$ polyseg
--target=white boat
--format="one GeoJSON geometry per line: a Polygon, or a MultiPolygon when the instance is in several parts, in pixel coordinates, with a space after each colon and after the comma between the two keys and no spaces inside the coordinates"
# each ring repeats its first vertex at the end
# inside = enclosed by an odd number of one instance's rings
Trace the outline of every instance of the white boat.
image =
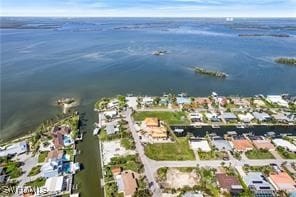
{"type": "Polygon", "coordinates": [[[245,126],[243,125],[237,125],[236,128],[245,128],[245,126]]]}
{"type": "Polygon", "coordinates": [[[179,133],[183,133],[184,131],[184,129],[180,129],[176,128],[175,130],[174,128],[174,132],[179,133]]]}
{"type": "Polygon", "coordinates": [[[216,124],[212,124],[212,128],[220,128],[220,126],[216,124]]]}
{"type": "Polygon", "coordinates": [[[93,131],[93,135],[98,135],[100,128],[96,127],[93,131]]]}

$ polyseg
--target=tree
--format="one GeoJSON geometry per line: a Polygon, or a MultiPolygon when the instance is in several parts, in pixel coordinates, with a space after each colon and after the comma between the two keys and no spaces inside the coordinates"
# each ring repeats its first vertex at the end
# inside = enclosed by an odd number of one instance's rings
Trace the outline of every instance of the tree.
{"type": "Polygon", "coordinates": [[[157,105],[158,105],[161,99],[159,98],[161,97],[155,97],[153,101],[154,104],[157,105]]]}

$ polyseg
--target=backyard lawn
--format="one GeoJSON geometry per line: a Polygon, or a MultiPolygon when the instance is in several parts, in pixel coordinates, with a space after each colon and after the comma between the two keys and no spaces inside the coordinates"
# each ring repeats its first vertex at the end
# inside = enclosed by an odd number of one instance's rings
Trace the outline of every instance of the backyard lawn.
{"type": "Polygon", "coordinates": [[[188,141],[188,139],[184,137],[185,138],[177,138],[175,143],[159,143],[149,144],[145,146],[145,154],[150,158],[156,160],[195,160],[194,152],[190,149],[188,141]]]}
{"type": "Polygon", "coordinates": [[[245,153],[246,157],[250,159],[274,159],[274,157],[268,150],[264,149],[252,149],[254,150],[250,150],[245,153]]]}
{"type": "Polygon", "coordinates": [[[32,176],[36,175],[40,173],[41,165],[36,165],[38,166],[34,166],[30,171],[28,175],[28,176],[32,176]]]}
{"type": "Polygon", "coordinates": [[[277,150],[280,156],[285,159],[296,159],[296,154],[292,152],[290,152],[281,147],[278,147],[277,150]]]}
{"type": "Polygon", "coordinates": [[[214,151],[213,150],[208,152],[198,151],[198,153],[200,160],[210,160],[223,159],[224,155],[222,152],[214,151]]]}
{"type": "Polygon", "coordinates": [[[165,122],[171,125],[176,124],[189,124],[189,120],[188,120],[185,112],[178,112],[160,111],[142,111],[140,112],[135,112],[133,115],[134,120],[137,121],[142,121],[147,117],[156,117],[165,122]]]}

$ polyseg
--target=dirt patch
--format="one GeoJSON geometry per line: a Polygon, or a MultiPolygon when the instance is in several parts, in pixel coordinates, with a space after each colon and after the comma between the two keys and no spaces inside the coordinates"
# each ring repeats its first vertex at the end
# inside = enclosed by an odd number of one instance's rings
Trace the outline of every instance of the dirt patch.
{"type": "Polygon", "coordinates": [[[184,186],[192,187],[198,184],[200,178],[198,174],[197,175],[196,170],[192,170],[191,172],[183,172],[179,170],[176,168],[170,168],[167,172],[166,181],[163,182],[163,186],[167,188],[174,188],[176,189],[186,187],[184,186]]]}

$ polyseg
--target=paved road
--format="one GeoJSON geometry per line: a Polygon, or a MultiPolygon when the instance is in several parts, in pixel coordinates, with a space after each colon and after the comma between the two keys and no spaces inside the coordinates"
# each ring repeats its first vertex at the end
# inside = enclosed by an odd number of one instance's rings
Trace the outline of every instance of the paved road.
{"type": "Polygon", "coordinates": [[[134,123],[131,117],[132,112],[129,108],[127,111],[126,117],[131,131],[134,139],[135,141],[136,149],[144,166],[144,171],[146,176],[148,180],[151,185],[151,188],[150,188],[153,193],[153,196],[157,197],[161,196],[161,191],[158,184],[155,179],[154,174],[156,172],[157,168],[155,169],[156,166],[152,165],[150,165],[150,162],[153,160],[148,159],[144,153],[144,149],[143,146],[142,146],[136,131],[134,127],[134,123]]]}

